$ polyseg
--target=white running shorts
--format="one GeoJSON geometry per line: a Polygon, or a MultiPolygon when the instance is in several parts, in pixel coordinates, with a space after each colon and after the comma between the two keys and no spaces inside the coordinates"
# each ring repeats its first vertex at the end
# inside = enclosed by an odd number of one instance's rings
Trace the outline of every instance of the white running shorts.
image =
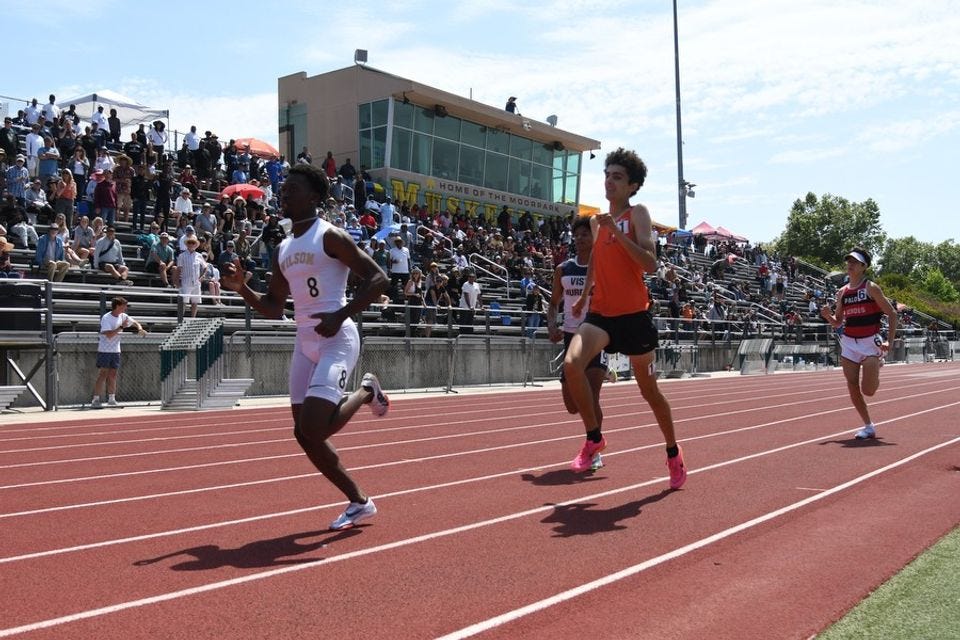
{"type": "Polygon", "coordinates": [[[339,332],[334,336],[326,338],[316,333],[313,326],[298,326],[296,343],[290,366],[289,377],[290,400],[292,404],[302,404],[306,397],[317,397],[339,405],[351,374],[359,356],[359,336],[355,323],[347,318],[343,323],[339,332]]]}
{"type": "Polygon", "coordinates": [[[180,294],[185,304],[202,304],[201,295],[200,284],[198,283],[194,285],[181,285],[180,290],[180,294]]]}
{"type": "Polygon", "coordinates": [[[882,357],[883,352],[880,346],[883,341],[880,334],[861,338],[854,338],[844,334],[840,336],[841,352],[841,356],[846,359],[858,364],[862,363],[867,357],[882,357]]]}

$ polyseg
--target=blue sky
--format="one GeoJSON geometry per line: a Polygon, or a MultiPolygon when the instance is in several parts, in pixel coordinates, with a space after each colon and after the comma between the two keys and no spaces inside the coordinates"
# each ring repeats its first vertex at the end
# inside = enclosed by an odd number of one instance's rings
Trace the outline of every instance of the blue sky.
{"type": "MultiPolygon", "coordinates": [[[[51,91],[61,99],[109,88],[150,106],[170,109],[172,128],[214,129],[222,138],[248,136],[277,141],[277,77],[300,71],[313,75],[351,65],[356,47],[369,50],[369,65],[498,107],[515,94],[522,114],[540,120],[557,113],[560,127],[602,141],[596,160],[585,159],[581,201],[603,207],[603,154],[620,146],[636,149],[649,165],[648,181],[638,197],[660,222],[678,223],[672,8],[670,0],[524,2],[483,0],[466,3],[397,1],[356,6],[296,0],[275,5],[243,1],[167,2],[157,11],[138,3],[103,0],[94,6],[71,0],[46,0],[43,12],[17,2],[5,8],[5,23],[38,35],[17,75],[4,74],[0,94],[44,101],[51,91]]],[[[782,232],[792,202],[810,191],[879,202],[884,228],[891,237],[915,236],[924,241],[960,240],[960,217],[952,184],[960,164],[960,18],[955,0],[679,0],[684,176],[696,185],[696,198],[688,201],[689,227],[705,220],[763,242],[782,232]]]]}

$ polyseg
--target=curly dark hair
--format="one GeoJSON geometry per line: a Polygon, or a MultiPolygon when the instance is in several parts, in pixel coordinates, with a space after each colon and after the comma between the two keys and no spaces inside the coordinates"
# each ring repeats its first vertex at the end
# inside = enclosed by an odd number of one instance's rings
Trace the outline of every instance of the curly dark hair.
{"type": "Polygon", "coordinates": [[[289,175],[302,175],[306,180],[311,189],[318,196],[318,202],[322,203],[326,201],[330,190],[329,181],[324,171],[317,166],[305,163],[297,164],[290,168],[289,175]]]}
{"type": "MultiPolygon", "coordinates": [[[[619,165],[624,167],[627,171],[629,182],[638,184],[638,189],[643,186],[647,173],[647,167],[640,157],[633,151],[626,150],[622,147],[620,147],[607,155],[605,162],[605,168],[611,165],[619,165]]],[[[630,195],[635,195],[637,191],[635,191],[630,195]]]]}

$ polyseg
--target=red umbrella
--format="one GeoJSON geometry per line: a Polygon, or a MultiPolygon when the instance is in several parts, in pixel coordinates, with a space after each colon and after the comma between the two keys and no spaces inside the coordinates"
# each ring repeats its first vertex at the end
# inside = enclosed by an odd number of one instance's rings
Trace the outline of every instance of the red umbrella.
{"type": "Polygon", "coordinates": [[[235,140],[235,144],[238,151],[242,150],[249,145],[249,152],[257,157],[270,159],[280,157],[279,151],[274,147],[268,143],[259,139],[253,138],[241,138],[235,140]]]}
{"type": "Polygon", "coordinates": [[[245,199],[252,198],[257,199],[261,199],[265,196],[263,190],[257,186],[246,183],[241,183],[228,186],[220,193],[220,197],[228,197],[233,199],[239,196],[245,199]]]}

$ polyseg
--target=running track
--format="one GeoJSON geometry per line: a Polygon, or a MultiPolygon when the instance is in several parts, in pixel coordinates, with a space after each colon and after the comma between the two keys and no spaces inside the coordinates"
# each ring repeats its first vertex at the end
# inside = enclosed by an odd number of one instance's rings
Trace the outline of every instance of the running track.
{"type": "Polygon", "coordinates": [[[325,527],[343,509],[343,499],[309,465],[292,438],[286,408],[136,417],[105,411],[70,421],[0,426],[0,638],[565,638],[806,638],[826,626],[960,521],[960,365],[887,366],[871,409],[881,438],[863,444],[851,439],[857,423],[839,371],[693,380],[664,384],[691,473],[683,490],[669,492],[660,433],[632,381],[606,386],[603,393],[606,468],[580,477],[566,470],[583,437],[579,419],[564,412],[557,388],[412,399],[396,398],[388,416],[378,420],[364,409],[335,440],[346,464],[376,501],[381,513],[367,525],[336,534],[325,527]]]}

